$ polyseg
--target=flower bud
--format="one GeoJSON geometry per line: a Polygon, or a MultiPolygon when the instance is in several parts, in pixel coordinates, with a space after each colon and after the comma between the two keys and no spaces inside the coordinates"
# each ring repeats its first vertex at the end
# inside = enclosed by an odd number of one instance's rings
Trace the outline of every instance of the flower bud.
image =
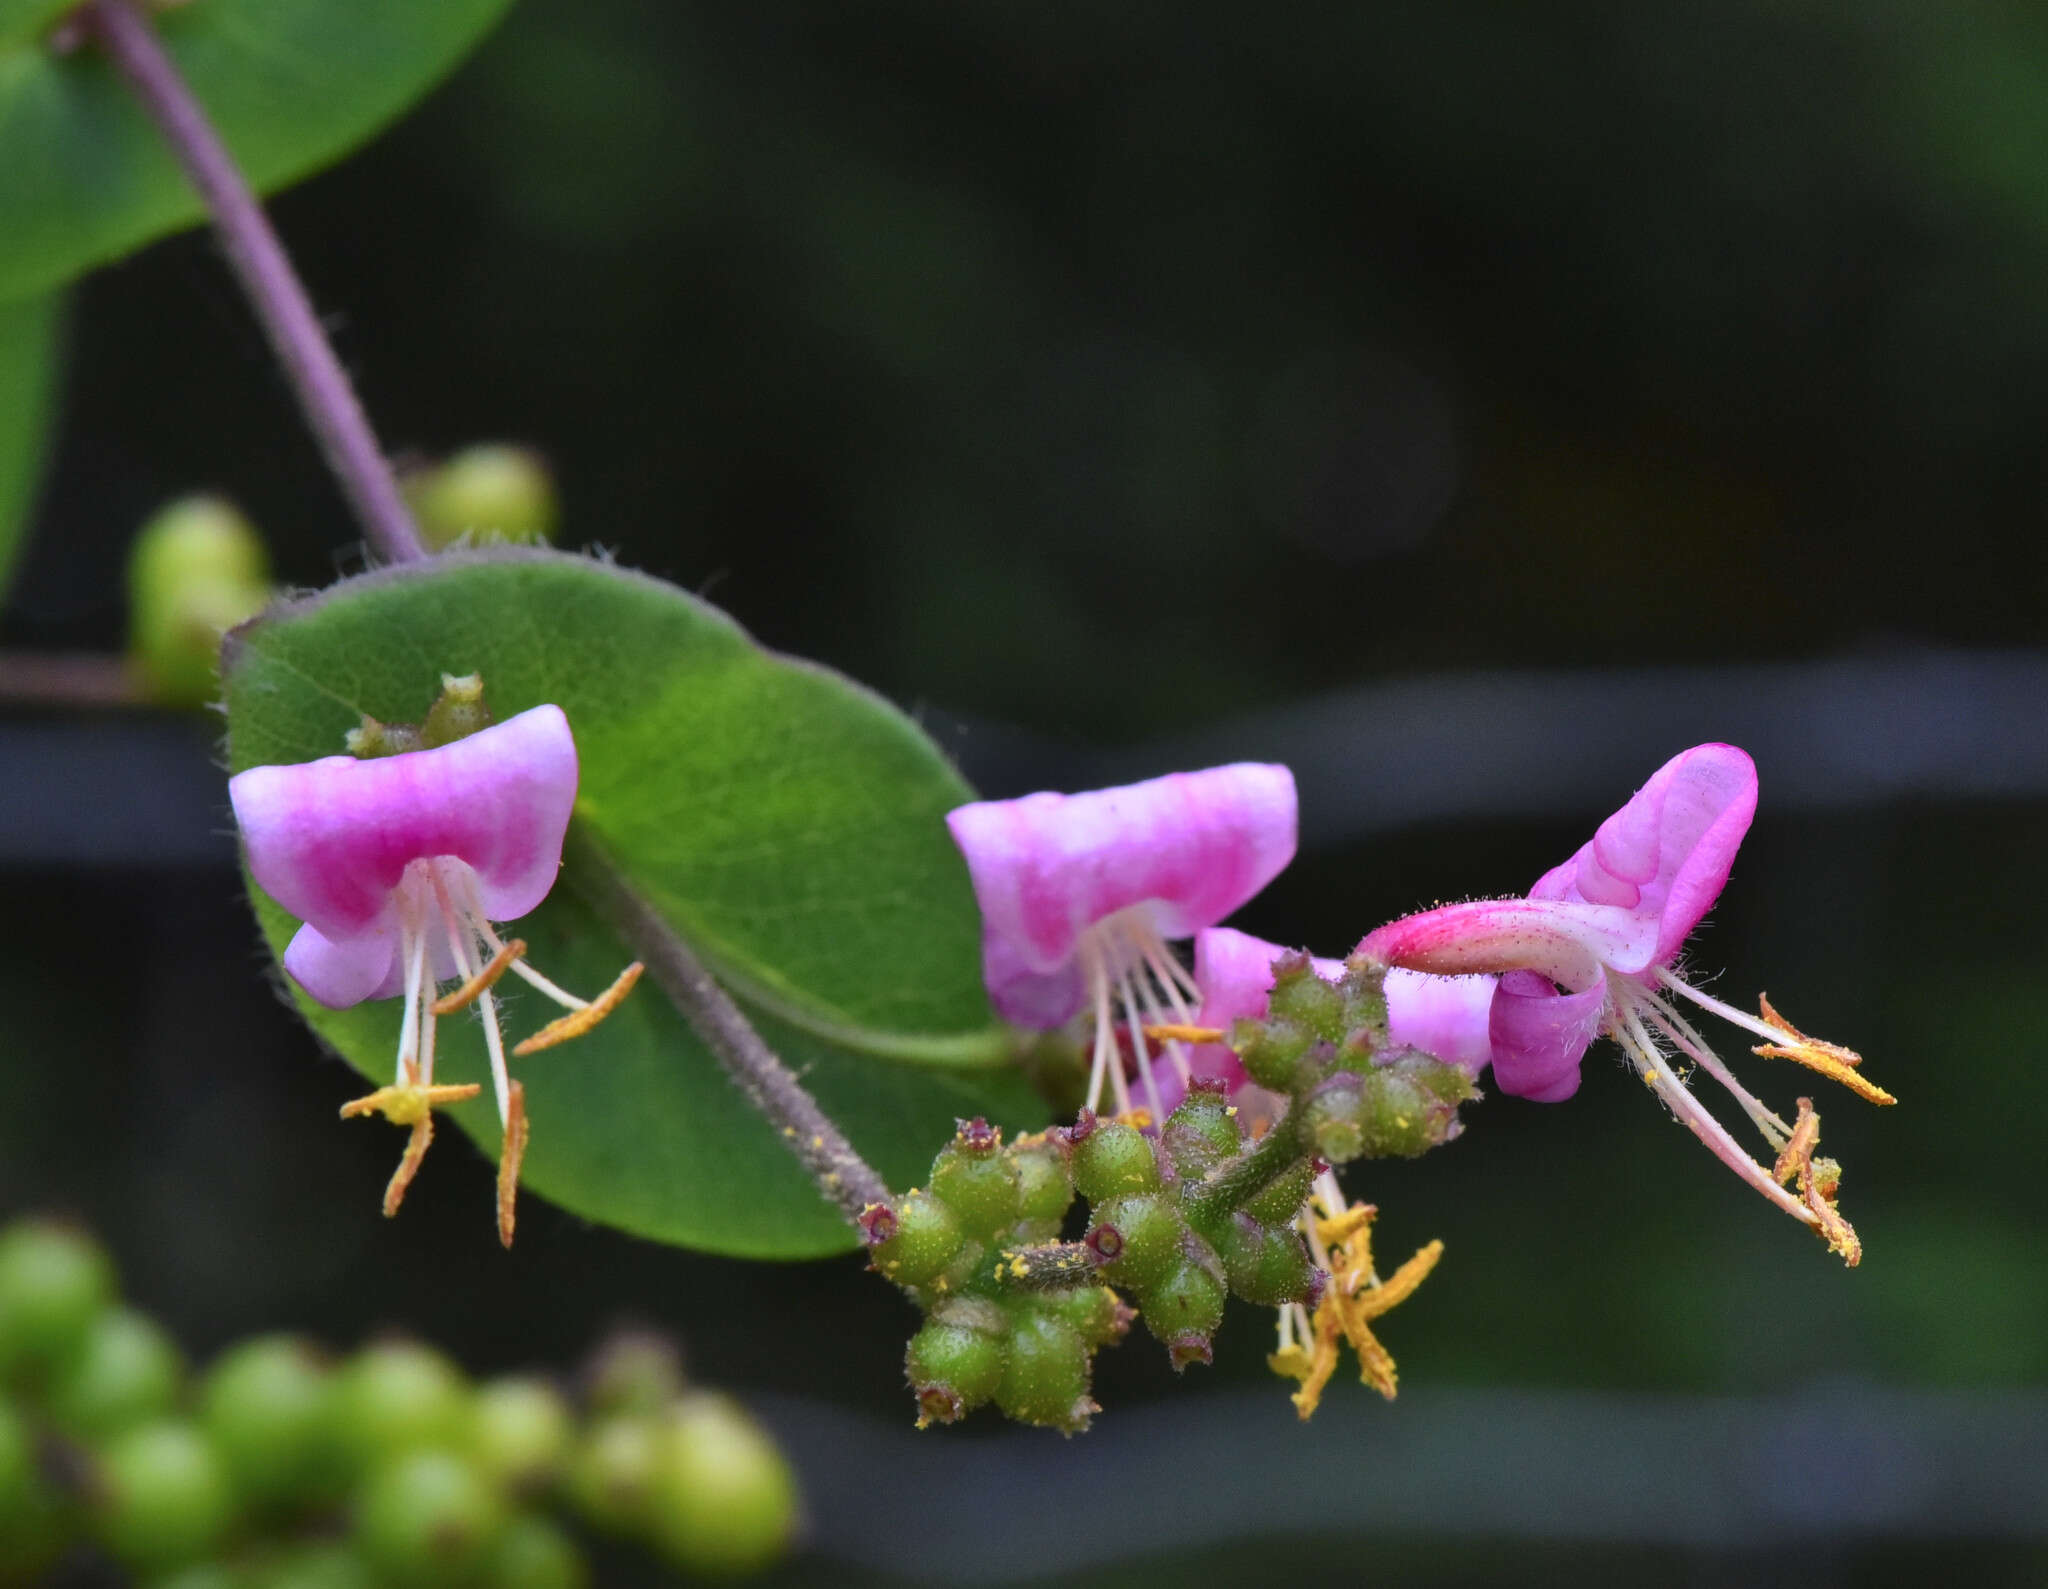
{"type": "Polygon", "coordinates": [[[1073,1149],[1074,1184],[1081,1195],[1094,1204],[1127,1192],[1157,1191],[1163,1184],[1152,1141],[1134,1127],[1118,1121],[1102,1121],[1085,1111],[1070,1132],[1073,1149]]]}
{"type": "Polygon", "coordinates": [[[438,551],[459,540],[544,544],[550,542],[558,516],[553,482],[541,457],[531,450],[502,444],[471,446],[438,465],[413,470],[402,484],[427,547],[438,551]]]}
{"type": "Polygon", "coordinates": [[[53,1423],[68,1434],[87,1440],[99,1440],[171,1412],[186,1372],[181,1352],[162,1328],[141,1313],[126,1307],[103,1310],[88,1328],[78,1346],[59,1366],[46,1391],[46,1404],[53,1423]]]}
{"type": "Polygon", "coordinates": [[[103,1547],[133,1571],[160,1571],[194,1562],[211,1553],[233,1525],[236,1499],[225,1468],[211,1445],[193,1425],[181,1420],[163,1420],[142,1425],[121,1435],[101,1453],[95,1476],[92,1510],[93,1531],[103,1547]]]}
{"type": "Polygon", "coordinates": [[[961,1253],[965,1239],[960,1223],[948,1204],[915,1189],[894,1204],[893,1232],[871,1249],[872,1266],[888,1279],[905,1286],[918,1286],[939,1274],[961,1253]]]}
{"type": "Polygon", "coordinates": [[[420,724],[420,745],[425,748],[438,748],[492,726],[493,718],[485,699],[484,682],[481,674],[473,673],[464,676],[442,675],[440,691],[420,724]]]}
{"type": "Polygon", "coordinates": [[[735,1402],[722,1396],[699,1392],[682,1399],[663,1419],[658,1464],[649,1498],[648,1529],[651,1542],[669,1561],[693,1574],[735,1576],[760,1571],[784,1553],[797,1529],[798,1505],[795,1478],[784,1456],[763,1428],[735,1402]]]}
{"type": "Polygon", "coordinates": [[[1222,1317],[1227,1290],[1212,1255],[1191,1241],[1196,1250],[1180,1258],[1158,1284],[1139,1294],[1139,1314],[1152,1333],[1167,1346],[1176,1371],[1196,1362],[1207,1364],[1211,1359],[1210,1341],[1222,1317]]]}
{"type": "Polygon", "coordinates": [[[357,1543],[383,1583],[399,1586],[438,1585],[464,1581],[491,1557],[509,1520],[505,1501],[472,1465],[446,1450],[414,1450],[390,1458],[371,1474],[356,1505],[357,1543]]]}
{"type": "Polygon", "coordinates": [[[166,506],[143,527],[129,555],[128,576],[130,607],[129,654],[131,663],[150,699],[175,706],[202,706],[217,694],[218,649],[222,633],[260,611],[270,595],[268,559],[257,531],[232,505],[212,497],[191,497],[166,506]]]}
{"type": "Polygon", "coordinates": [[[994,1396],[1000,1409],[1013,1420],[1060,1429],[1069,1434],[1086,1428],[1096,1408],[1089,1396],[1090,1373],[1089,1355],[1079,1332],[1062,1320],[1027,1308],[1013,1318],[1005,1367],[994,1396]]]}
{"type": "Polygon", "coordinates": [[[1154,1192],[1114,1197],[1097,1203],[1091,1213],[1091,1231],[1115,1230],[1118,1240],[1114,1245],[1098,1244],[1105,1279],[1140,1291],[1156,1282],[1177,1258],[1187,1226],[1178,1206],[1166,1194],[1154,1192]]]}
{"type": "Polygon", "coordinates": [[[1021,1174],[1013,1157],[1002,1150],[1000,1133],[979,1118],[960,1122],[955,1138],[938,1153],[932,1168],[931,1195],[946,1204],[969,1234],[986,1241],[1013,1226],[1020,1216],[1022,1202],[1021,1174]]]}

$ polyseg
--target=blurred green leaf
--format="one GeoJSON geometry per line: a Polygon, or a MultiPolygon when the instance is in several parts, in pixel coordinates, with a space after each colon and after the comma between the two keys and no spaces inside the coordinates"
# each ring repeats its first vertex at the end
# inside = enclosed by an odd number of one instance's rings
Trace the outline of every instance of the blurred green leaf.
{"type": "Polygon", "coordinates": [[[57,19],[76,4],[78,0],[0,0],[0,49],[31,43],[54,24],[57,19]]]}
{"type": "MultiPolygon", "coordinates": [[[[505,10],[507,0],[194,0],[158,19],[164,37],[182,72],[252,182],[263,191],[283,186],[343,156],[411,105],[461,60],[505,10]]],[[[199,204],[151,125],[97,52],[87,47],[61,54],[34,36],[47,8],[31,0],[0,0],[0,216],[0,301],[53,286],[201,217],[199,204]]]]}
{"type": "Polygon", "coordinates": [[[14,556],[25,533],[42,461],[55,387],[57,333],[60,322],[60,299],[52,294],[0,305],[0,593],[4,593],[14,556]]]}
{"type": "MultiPolygon", "coordinates": [[[[910,1185],[959,1116],[983,1112],[1013,1128],[1041,1124],[1045,1113],[1013,1068],[987,1069],[1005,1051],[980,984],[978,912],[942,815],[972,793],[916,726],[874,695],[828,670],[761,650],[723,613],[661,582],[588,559],[537,550],[498,548],[363,577],[259,620],[231,637],[226,674],[232,768],[333,755],[361,715],[417,721],[445,672],[481,671],[498,719],[549,701],[569,714],[582,763],[577,816],[660,913],[709,960],[857,1145],[895,1185],[910,1185]]],[[[578,1044],[519,1062],[533,1125],[527,1183],[575,1212],[657,1239],[732,1254],[797,1258],[850,1247],[850,1233],[681,1019],[650,984],[578,1044]]],[[[573,860],[547,903],[517,924],[534,964],[571,989],[594,995],[632,957],[577,897],[573,860]]],[[[389,1079],[400,1013],[395,1000],[330,1013],[299,998],[308,1021],[370,1078],[389,1079]]],[[[448,1022],[436,1076],[458,1081],[486,1075],[479,1027],[448,1022]]],[[[488,1096],[455,1112],[468,1131],[495,1151],[496,1116],[488,1096]]],[[[273,949],[281,950],[296,924],[260,895],[256,906],[273,949]]],[[[515,1030],[540,1024],[529,998],[511,1009],[515,1030]]]]}

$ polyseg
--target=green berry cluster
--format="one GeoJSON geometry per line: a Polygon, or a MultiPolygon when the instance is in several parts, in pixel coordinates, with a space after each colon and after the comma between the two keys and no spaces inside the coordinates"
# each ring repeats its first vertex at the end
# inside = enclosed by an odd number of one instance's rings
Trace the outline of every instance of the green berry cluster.
{"type": "Polygon", "coordinates": [[[1324,982],[1306,954],[1293,954],[1277,963],[1266,1020],[1237,1022],[1229,1041],[1255,1083],[1294,1099],[1298,1131],[1313,1151],[1336,1165],[1360,1158],[1416,1157],[1459,1134],[1458,1106],[1479,1096],[1466,1072],[1420,1051],[1391,1046],[1384,993],[1385,966],[1354,955],[1339,982],[1324,982]]]}
{"type": "Polygon", "coordinates": [[[1219,1082],[1196,1081],[1157,1132],[1083,1112],[1074,1125],[1005,1144],[984,1120],[964,1121],[934,1162],[929,1187],[866,1210],[860,1222],[874,1269],[903,1288],[925,1316],[905,1361],[922,1426],[954,1421],[989,1401],[1014,1420],[1076,1432],[1099,1410],[1089,1393],[1094,1352],[1122,1337],[1136,1317],[1165,1345],[1176,1368],[1211,1361],[1213,1337],[1230,1296],[1262,1306],[1317,1305],[1329,1280],[1304,1245],[1302,1216],[1318,1171],[1356,1158],[1417,1155],[1457,1135],[1457,1105],[1476,1095],[1466,1074],[1425,1054],[1389,1044],[1382,966],[1355,960],[1334,985],[1318,978],[1307,955],[1279,964],[1266,1020],[1238,1023],[1229,1038],[1255,1082],[1287,1099],[1287,1111],[1255,1140],[1219,1082]],[[1084,1230],[1062,1241],[1077,1196],[1089,1206],[1084,1230]]]}
{"type": "Polygon", "coordinates": [[[591,1573],[571,1524],[638,1541],[687,1572],[741,1573],[767,1565],[788,1546],[798,1509],[792,1474],[767,1434],[728,1398],[685,1387],[672,1346],[641,1336],[601,1350],[586,1376],[581,1412],[548,1380],[512,1377],[473,1384],[439,1352],[415,1343],[383,1340],[339,1362],[298,1336],[262,1336],[233,1345],[194,1383],[179,1348],[153,1320],[119,1302],[113,1265],[91,1236],[65,1224],[22,1220],[0,1231],[0,1585],[34,1583],[63,1558],[97,1552],[152,1589],[373,1589],[447,1585],[483,1589],[585,1589],[591,1573]]]}

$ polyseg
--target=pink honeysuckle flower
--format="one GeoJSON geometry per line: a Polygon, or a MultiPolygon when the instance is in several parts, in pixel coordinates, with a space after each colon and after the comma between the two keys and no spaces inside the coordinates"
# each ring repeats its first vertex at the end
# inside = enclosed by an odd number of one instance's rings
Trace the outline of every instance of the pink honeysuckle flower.
{"type": "Polygon", "coordinates": [[[1754,1052],[1804,1063],[1879,1104],[1895,1100],[1860,1075],[1858,1055],[1800,1034],[1763,1000],[1761,1018],[1725,1004],[1689,984],[1674,968],[1686,940],[1720,893],[1754,813],[1758,786],[1752,759],[1736,747],[1709,743],[1681,753],[1660,769],[1571,859],[1542,877],[1528,897],[1444,906],[1390,923],[1365,936],[1357,950],[1393,966],[1441,974],[1492,972],[1501,975],[1489,1016],[1494,1075],[1503,1092],[1555,1102],[1576,1092],[1582,1055],[1596,1036],[1611,1036],[1683,1123],[1764,1196],[1818,1231],[1853,1265],[1861,1246],[1833,1205],[1839,1169],[1813,1157],[1819,1122],[1803,1099],[1798,1124],[1789,1126],[1741,1085],[1673,1002],[1681,997],[1766,1040],[1754,1052]],[[1733,1095],[1779,1156],[1773,1170],[1756,1162],[1710,1114],[1673,1067],[1672,1051],[1707,1071],[1733,1095]]]}
{"type": "MultiPolygon", "coordinates": [[[[1490,1011],[1497,978],[1483,975],[1449,977],[1393,968],[1384,983],[1392,1044],[1420,1050],[1475,1076],[1491,1062],[1490,1011]]],[[[1227,1033],[1236,1020],[1265,1018],[1276,962],[1286,949],[1232,928],[1204,929],[1194,939],[1194,982],[1200,995],[1194,1026],[1227,1033]]],[[[1186,1060],[1191,1078],[1219,1080],[1255,1129],[1277,1118],[1285,1099],[1253,1084],[1232,1050],[1218,1042],[1192,1045],[1186,1060]]],[[[1158,1078],[1161,1105],[1169,1114],[1185,1094],[1186,1082],[1175,1072],[1158,1078]]],[[[1332,983],[1344,975],[1343,961],[1312,956],[1317,975],[1332,983]]]]}
{"type": "MultiPolygon", "coordinates": [[[[1088,1106],[1097,1108],[1107,1082],[1119,1113],[1131,1109],[1124,1065],[1117,1055],[1120,1020],[1137,1056],[1146,1053],[1145,1025],[1190,1025],[1201,994],[1167,944],[1214,925],[1253,897],[1294,857],[1297,835],[1297,799],[1292,775],[1284,766],[1241,763],[1080,794],[1040,793],[1014,800],[971,803],[948,813],[948,825],[967,862],[983,918],[984,981],[999,1012],[1018,1024],[1049,1031],[1088,1011],[1095,1029],[1088,1106]]],[[[1176,1071],[1186,1070],[1186,1044],[1167,1044],[1176,1071]]],[[[1159,1119],[1156,1084],[1149,1103],[1159,1119]]]]}
{"type": "Polygon", "coordinates": [[[368,759],[341,754],[305,763],[254,767],[234,776],[228,788],[253,877],[266,894],[302,922],[282,957],[286,972],[320,1003],[339,1010],[369,1000],[403,996],[393,1085],[343,1108],[344,1115],[380,1112],[415,1133],[386,1197],[386,1214],[395,1212],[431,1138],[431,1107],[474,1095],[479,1088],[435,1086],[435,1018],[479,1002],[505,1147],[500,1186],[500,1235],[510,1244],[518,1162],[527,1136],[521,1088],[509,1077],[494,985],[509,970],[570,1012],[514,1049],[524,1055],[587,1031],[624,997],[641,969],[636,963],[596,1001],[579,999],[523,963],[524,942],[501,938],[491,923],[524,917],[541,903],[554,884],[579,778],[575,745],[564,712],[547,704],[434,748],[368,759]],[[437,997],[439,983],[460,978],[458,989],[437,997]]]}

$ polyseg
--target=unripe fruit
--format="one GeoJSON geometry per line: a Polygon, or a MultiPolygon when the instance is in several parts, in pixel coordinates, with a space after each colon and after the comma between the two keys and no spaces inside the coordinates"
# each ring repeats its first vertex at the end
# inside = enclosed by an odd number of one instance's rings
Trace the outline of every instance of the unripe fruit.
{"type": "Polygon", "coordinates": [[[1023,1312],[1013,1320],[1005,1369],[996,1391],[996,1403],[1007,1416],[1018,1421],[1057,1428],[1069,1433],[1085,1428],[1096,1409],[1089,1397],[1089,1357],[1079,1332],[1061,1320],[1040,1313],[1023,1312]]]}
{"type": "Polygon", "coordinates": [[[1074,1183],[1079,1192],[1093,1204],[1129,1192],[1157,1191],[1163,1184],[1152,1142],[1135,1128],[1122,1122],[1097,1120],[1086,1115],[1072,1130],[1074,1183]]]}
{"type": "Polygon", "coordinates": [[[1217,1246],[1231,1290],[1244,1300],[1264,1307],[1300,1300],[1308,1289],[1313,1268],[1301,1238],[1291,1225],[1265,1226],[1240,1212],[1220,1231],[1217,1246]]]}
{"type": "Polygon", "coordinates": [[[597,1350],[587,1371],[586,1399],[593,1413],[653,1413],[673,1401],[684,1390],[684,1370],[676,1343],[667,1336],[640,1329],[626,1329],[611,1335],[597,1350]]]}
{"type": "Polygon", "coordinates": [[[1244,1205],[1244,1211],[1263,1224],[1273,1225],[1291,1222],[1299,1213],[1310,1193],[1315,1175],[1315,1166],[1309,1159],[1302,1159],[1291,1165],[1244,1205]]]}
{"type": "Polygon", "coordinates": [[[1367,1148],[1366,1117],[1369,1109],[1366,1079],[1353,1071],[1339,1071],[1317,1085],[1300,1104],[1303,1134],[1318,1154],[1333,1164],[1345,1164],[1359,1157],[1367,1148]]]}
{"type": "Polygon", "coordinates": [[[428,548],[438,551],[466,536],[474,542],[495,541],[547,544],[555,527],[557,508],[552,480],[539,455],[527,449],[505,445],[478,445],[460,451],[439,465],[410,473],[403,487],[428,548]]]}
{"type": "Polygon", "coordinates": [[[250,1589],[386,1589],[355,1545],[329,1542],[299,1548],[256,1569],[250,1589]]]}
{"type": "Polygon", "coordinates": [[[506,1530],[480,1576],[481,1589],[586,1589],[590,1581],[589,1567],[576,1543],[558,1526],[545,1517],[529,1514],[515,1518],[506,1530]]]}
{"type": "Polygon", "coordinates": [[[180,1420],[164,1420],[137,1427],[116,1438],[99,1457],[92,1508],[94,1532],[104,1547],[125,1565],[135,1570],[162,1570],[193,1563],[214,1551],[234,1522],[235,1499],[228,1473],[212,1446],[194,1425],[180,1420]]]}
{"type": "Polygon", "coordinates": [[[593,1424],[571,1454],[567,1471],[567,1490],[587,1522],[604,1533],[635,1534],[642,1528],[659,1452],[656,1414],[621,1414],[602,1418],[593,1424]]]}
{"type": "Polygon", "coordinates": [[[425,1447],[459,1448],[466,1442],[471,1405],[470,1393],[458,1370],[438,1352],[420,1344],[392,1340],[366,1347],[339,1372],[333,1391],[334,1427],[340,1450],[355,1472],[365,1472],[399,1453],[425,1447]]]}
{"type": "Polygon", "coordinates": [[[166,705],[202,706],[216,695],[218,649],[222,633],[260,611],[270,595],[268,560],[258,533],[232,505],[212,497],[192,497],[170,504],[146,523],[131,550],[128,567],[130,607],[129,657],[149,697],[166,705]]]}
{"type": "Polygon", "coordinates": [[[557,1475],[565,1460],[573,1432],[568,1405],[553,1387],[538,1379],[504,1378],[483,1385],[476,1394],[472,1413],[470,1454],[488,1481],[514,1490],[530,1490],[546,1485],[557,1475]]]}
{"type": "Polygon", "coordinates": [[[1034,1303],[1039,1310],[1059,1319],[1074,1328],[1088,1347],[1099,1348],[1121,1339],[1128,1330],[1133,1314],[1112,1289],[1103,1285],[1080,1285],[1046,1292],[1034,1303]]]}
{"type": "Polygon", "coordinates": [[[207,1563],[179,1570],[168,1576],[152,1579],[147,1589],[252,1589],[248,1579],[244,1573],[216,1563],[207,1563]]]}
{"type": "Polygon", "coordinates": [[[893,1211],[893,1233],[871,1249],[871,1260],[877,1271],[898,1284],[915,1286],[933,1278],[949,1265],[961,1251],[965,1237],[959,1221],[946,1203],[915,1189],[897,1202],[893,1211]]]}
{"type": "Polygon", "coordinates": [[[331,1497],[339,1487],[340,1461],[333,1424],[335,1379],[315,1346],[295,1336],[275,1335],[248,1339],[227,1351],[208,1372],[200,1394],[200,1419],[241,1493],[260,1504],[319,1501],[331,1497]]]}
{"type": "Polygon", "coordinates": [[[938,1153],[932,1169],[931,1194],[950,1209],[968,1234],[987,1240],[1012,1227],[1021,1215],[1022,1191],[1020,1172],[1012,1156],[1002,1151],[1000,1134],[978,1118],[961,1122],[957,1135],[938,1153]]]}
{"type": "Polygon", "coordinates": [[[1174,1161],[1177,1172],[1184,1181],[1200,1178],[1219,1162],[1240,1152],[1242,1136],[1234,1111],[1228,1106],[1221,1084],[1196,1081],[1183,1101],[1168,1118],[1161,1137],[1174,1161]]]}
{"type": "Polygon", "coordinates": [[[368,1562],[384,1582],[395,1585],[438,1585],[459,1582],[478,1570],[496,1548],[508,1520],[504,1499],[471,1464],[445,1450],[414,1450],[393,1457],[371,1474],[356,1504],[357,1541],[368,1562]]]}
{"type": "Polygon", "coordinates": [[[797,1528],[798,1510],[795,1478],[782,1454],[763,1428],[734,1401],[700,1392],[684,1398],[665,1416],[648,1520],[651,1543],[671,1562],[693,1573],[737,1576],[760,1570],[784,1554],[797,1528]]]}
{"type": "Polygon", "coordinates": [[[1028,1239],[1046,1240],[1056,1236],[1075,1196],[1070,1150],[1064,1138],[1046,1134],[1018,1141],[1012,1148],[1020,1179],[1020,1219],[1029,1223],[1028,1239]]]}
{"type": "Polygon", "coordinates": [[[1195,1362],[1207,1363],[1211,1358],[1209,1342],[1222,1317],[1226,1292],[1224,1283],[1205,1263],[1186,1257],[1156,1285],[1140,1293],[1140,1314],[1153,1334],[1167,1346],[1176,1370],[1195,1362]]]}
{"type": "Polygon", "coordinates": [[[74,1520],[47,1483],[39,1465],[36,1435],[27,1418],[4,1398],[0,1396],[0,1583],[39,1583],[42,1570],[54,1563],[70,1544],[74,1520]]]}
{"type": "Polygon", "coordinates": [[[1374,1157],[1416,1157],[1458,1135],[1457,1105],[1476,1094],[1469,1077],[1461,1070],[1413,1050],[1401,1050],[1365,1073],[1365,1097],[1361,1120],[1364,1155],[1374,1157]]]}
{"type": "Polygon", "coordinates": [[[184,1378],[184,1364],[177,1346],[153,1320],[130,1308],[104,1309],[90,1325],[75,1349],[54,1371],[45,1397],[52,1421],[66,1433],[87,1440],[100,1440],[171,1411],[184,1378]]]}
{"type": "Polygon", "coordinates": [[[69,1226],[49,1221],[20,1221],[0,1233],[0,1375],[17,1381],[37,1379],[76,1347],[96,1314],[115,1296],[113,1264],[93,1237],[69,1226]]]}
{"type": "Polygon", "coordinates": [[[28,1423],[9,1401],[0,1397],[0,1517],[9,1516],[25,1502],[37,1483],[37,1467],[34,1437],[28,1423]]]}
{"type": "Polygon", "coordinates": [[[1105,1246],[1102,1274],[1113,1283],[1141,1290],[1157,1281],[1176,1259],[1187,1226],[1176,1204],[1163,1193],[1151,1193],[1113,1197],[1097,1204],[1091,1217],[1091,1232],[1112,1226],[1120,1239],[1113,1253],[1105,1246]]]}
{"type": "Polygon", "coordinates": [[[985,1308],[988,1318],[975,1317],[951,1305],[926,1323],[912,1339],[906,1351],[906,1376],[918,1398],[921,1421],[951,1423],[991,1397],[1003,1372],[1006,1355],[1006,1316],[991,1304],[970,1304],[977,1314],[985,1308]]]}
{"type": "Polygon", "coordinates": [[[1268,1021],[1293,1026],[1312,1034],[1317,1040],[1335,1041],[1343,1035],[1343,999],[1339,991],[1316,974],[1311,958],[1304,954],[1294,953],[1283,956],[1274,966],[1274,979],[1268,998],[1268,1021]]]}

